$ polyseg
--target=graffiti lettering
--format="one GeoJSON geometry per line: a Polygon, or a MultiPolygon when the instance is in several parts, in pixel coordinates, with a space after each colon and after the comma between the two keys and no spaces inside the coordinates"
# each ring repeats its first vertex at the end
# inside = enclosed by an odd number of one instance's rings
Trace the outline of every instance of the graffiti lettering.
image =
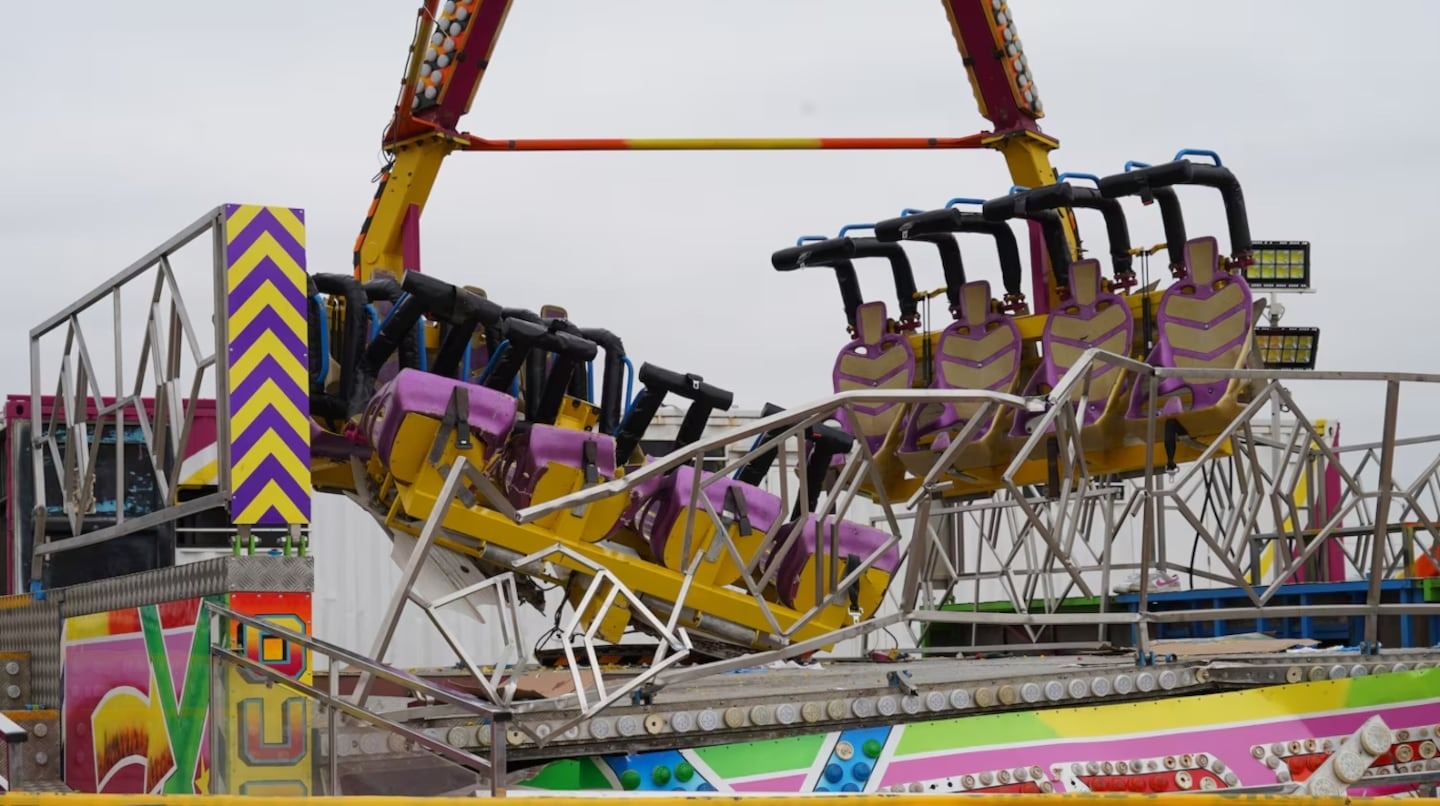
{"type": "Polygon", "coordinates": [[[207,718],[209,694],[206,682],[207,666],[204,660],[210,638],[210,622],[206,619],[199,619],[194,627],[184,680],[178,698],[164,642],[160,615],[156,606],[150,605],[139,608],[141,628],[156,687],[154,696],[158,698],[176,772],[166,777],[162,791],[167,794],[186,794],[194,792],[194,778],[199,760],[201,739],[207,718]]]}
{"type": "MultiPolygon", "coordinates": [[[[229,790],[234,793],[289,798],[308,795],[310,776],[309,699],[249,669],[232,666],[228,672],[227,751],[229,790]]],[[[294,680],[309,682],[308,650],[261,628],[231,624],[233,646],[250,661],[294,680]]],[[[308,598],[288,597],[281,599],[265,594],[235,594],[231,601],[237,610],[279,628],[302,634],[308,634],[308,598]]]]}
{"type": "MultiPolygon", "coordinates": [[[[239,628],[237,639],[240,648],[250,660],[268,667],[288,677],[299,680],[305,671],[307,652],[301,647],[252,627],[243,626],[239,628]]],[[[263,620],[294,632],[303,633],[307,630],[305,621],[294,614],[276,615],[259,616],[263,620]]],[[[251,683],[265,683],[267,678],[249,670],[242,670],[241,674],[251,683]]]]}
{"type": "Polygon", "coordinates": [[[292,766],[303,760],[307,752],[306,717],[306,700],[297,696],[280,701],[256,697],[242,699],[238,705],[237,715],[243,738],[239,747],[240,757],[249,766],[292,766]],[[271,742],[267,737],[267,713],[273,714],[275,709],[266,707],[279,705],[279,739],[271,742]]]}

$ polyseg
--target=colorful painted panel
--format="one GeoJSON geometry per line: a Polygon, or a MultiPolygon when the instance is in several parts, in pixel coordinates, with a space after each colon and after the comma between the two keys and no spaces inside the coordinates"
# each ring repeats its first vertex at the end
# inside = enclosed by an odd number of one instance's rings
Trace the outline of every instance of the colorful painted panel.
{"type": "Polygon", "coordinates": [[[65,780],[70,789],[85,792],[136,793],[187,793],[208,791],[208,734],[209,693],[208,672],[209,622],[196,623],[202,600],[190,599],[65,619],[62,629],[63,677],[62,722],[66,757],[65,780]]]}
{"type": "MultiPolygon", "coordinates": [[[[311,780],[309,721],[311,700],[282,686],[267,686],[264,676],[231,666],[226,679],[226,723],[222,728],[226,739],[224,784],[228,794],[287,796],[307,796],[311,780]]],[[[234,626],[230,641],[250,659],[307,684],[312,680],[308,650],[251,628],[234,626]]],[[[232,609],[298,633],[308,634],[311,620],[311,600],[309,594],[281,593],[235,593],[229,597],[232,609]]]]}
{"type": "MultiPolygon", "coordinates": [[[[203,600],[196,598],[69,618],[62,624],[63,704],[61,716],[65,753],[65,782],[75,791],[135,794],[209,793],[212,789],[211,718],[224,718],[226,790],[303,794],[309,784],[308,705],[281,687],[265,685],[232,670],[227,680],[225,709],[212,713],[209,666],[210,620],[198,618],[203,600]]],[[[219,598],[232,609],[308,635],[311,613],[309,593],[264,594],[238,593],[219,598]]],[[[260,640],[251,632],[231,637],[253,659],[308,682],[309,653],[284,641],[260,640]]]]}
{"type": "MultiPolygon", "coordinates": [[[[1070,791],[1154,793],[1230,789],[1304,780],[1351,733],[1372,715],[1380,715],[1395,733],[1395,744],[1373,762],[1372,774],[1414,772],[1417,765],[1440,765],[1440,669],[1430,669],[1109,706],[1000,713],[719,746],[573,760],[547,765],[525,786],[542,789],[714,790],[741,793],[857,792],[954,792],[1031,793],[1070,791]]],[[[1410,787],[1371,787],[1369,795],[1403,791],[1410,787]]]]}
{"type": "Polygon", "coordinates": [[[225,210],[230,449],[233,523],[244,525],[307,524],[310,516],[309,427],[305,232],[303,210],[249,205],[228,205],[225,210]]]}

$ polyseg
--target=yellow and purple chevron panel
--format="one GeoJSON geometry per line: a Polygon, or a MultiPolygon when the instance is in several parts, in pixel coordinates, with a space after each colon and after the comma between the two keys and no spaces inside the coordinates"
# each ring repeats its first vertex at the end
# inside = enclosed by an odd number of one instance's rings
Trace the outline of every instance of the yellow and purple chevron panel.
{"type": "Polygon", "coordinates": [[[226,205],[224,216],[227,298],[229,432],[231,470],[231,520],[238,525],[308,524],[310,515],[309,424],[305,235],[303,210],[276,206],[226,205]]]}

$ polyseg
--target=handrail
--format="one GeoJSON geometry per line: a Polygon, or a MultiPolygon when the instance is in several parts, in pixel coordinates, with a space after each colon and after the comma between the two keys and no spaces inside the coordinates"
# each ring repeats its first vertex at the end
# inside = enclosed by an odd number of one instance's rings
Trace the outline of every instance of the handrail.
{"type": "Polygon", "coordinates": [[[1070,399],[1089,377],[1096,362],[1115,366],[1143,377],[1186,377],[1246,380],[1327,380],[1361,382],[1392,381],[1440,384],[1440,373],[1402,373],[1359,371],[1169,368],[1157,367],[1135,359],[1092,347],[1069,369],[1049,394],[1037,398],[979,390],[949,389],[858,390],[842,392],[753,421],[745,425],[697,441],[653,461],[624,476],[550,501],[515,511],[515,523],[531,523],[553,513],[628,492],[654,476],[660,476],[715,449],[755,438],[769,431],[854,403],[866,404],[883,403],[917,404],[985,401],[1043,414],[1034,434],[1042,434],[1058,414],[1058,402],[1070,399]]]}
{"type": "Polygon", "coordinates": [[[987,401],[1035,412],[1044,410],[1040,399],[982,390],[935,389],[908,389],[904,390],[854,390],[839,393],[753,421],[746,425],[697,441],[657,459],[620,478],[589,487],[581,491],[516,511],[515,521],[522,524],[532,522],[555,512],[595,502],[631,490],[652,477],[663,475],[677,467],[694,461],[717,448],[749,439],[800,420],[836,410],[847,404],[892,402],[921,404],[987,401]]]}
{"type": "Polygon", "coordinates": [[[339,659],[374,676],[453,705],[478,716],[504,721],[510,712],[432,684],[421,678],[375,661],[321,639],[295,632],[279,625],[239,613],[215,602],[206,601],[203,606],[214,614],[261,631],[267,634],[324,654],[328,657],[339,659]]]}

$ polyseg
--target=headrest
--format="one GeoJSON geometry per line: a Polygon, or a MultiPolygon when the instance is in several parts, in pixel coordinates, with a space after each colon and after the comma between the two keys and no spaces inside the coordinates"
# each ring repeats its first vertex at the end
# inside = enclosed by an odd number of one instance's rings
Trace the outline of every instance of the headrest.
{"type": "Polygon", "coordinates": [[[862,343],[869,346],[878,345],[886,336],[888,319],[886,307],[884,301],[875,301],[859,305],[856,312],[856,337],[862,343]]]}
{"type": "Polygon", "coordinates": [[[959,321],[971,325],[982,325],[991,312],[992,300],[989,283],[985,281],[975,281],[967,283],[961,287],[959,305],[959,321]]]}
{"type": "Polygon", "coordinates": [[[1215,281],[1219,272],[1220,253],[1217,240],[1213,235],[1188,240],[1185,247],[1186,263],[1190,279],[1198,286],[1207,286],[1215,281]]]}
{"type": "Polygon", "coordinates": [[[1086,259],[1077,261],[1071,265],[1069,280],[1069,286],[1074,300],[1078,305],[1087,306],[1093,304],[1101,290],[1101,265],[1099,261],[1094,259],[1086,259]]]}

